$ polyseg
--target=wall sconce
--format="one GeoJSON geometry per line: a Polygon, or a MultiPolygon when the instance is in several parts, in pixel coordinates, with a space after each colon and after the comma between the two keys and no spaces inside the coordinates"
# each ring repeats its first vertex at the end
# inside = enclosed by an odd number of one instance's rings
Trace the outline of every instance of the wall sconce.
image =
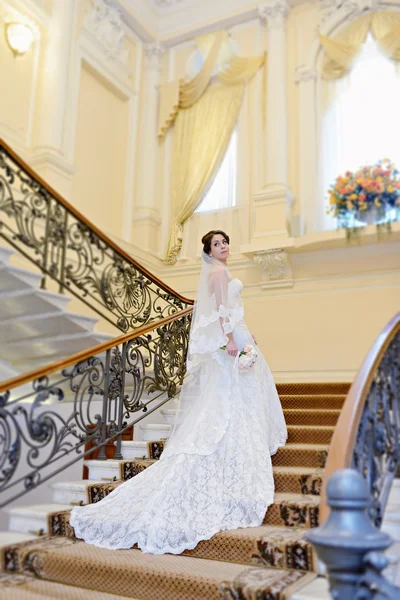
{"type": "Polygon", "coordinates": [[[5,36],[8,45],[15,56],[20,56],[26,53],[29,49],[34,39],[34,32],[27,24],[18,22],[10,22],[5,24],[5,36]]]}

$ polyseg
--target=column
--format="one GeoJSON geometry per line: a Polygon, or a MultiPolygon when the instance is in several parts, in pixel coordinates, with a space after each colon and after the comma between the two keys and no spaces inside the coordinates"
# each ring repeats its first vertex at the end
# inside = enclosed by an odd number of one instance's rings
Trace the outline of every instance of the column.
{"type": "Polygon", "coordinates": [[[265,169],[267,185],[287,184],[287,93],[286,84],[287,76],[286,53],[286,18],[288,11],[288,0],[270,0],[258,6],[259,15],[262,20],[266,21],[268,36],[268,43],[267,50],[268,54],[267,85],[266,141],[266,162],[265,169]]]}
{"type": "Polygon", "coordinates": [[[145,59],[145,67],[142,104],[143,108],[141,122],[141,131],[138,156],[139,162],[137,197],[133,220],[133,243],[149,250],[156,252],[161,220],[157,204],[158,150],[158,103],[161,62],[165,49],[158,41],[144,45],[145,59]]]}
{"type": "Polygon", "coordinates": [[[316,229],[323,224],[323,212],[325,208],[323,201],[317,203],[317,187],[318,183],[317,170],[317,161],[316,94],[317,70],[302,64],[295,69],[295,80],[299,88],[299,119],[298,142],[299,170],[299,214],[294,217],[293,221],[296,225],[297,235],[303,235],[316,229]]]}
{"type": "Polygon", "coordinates": [[[75,6],[75,1],[67,2],[63,0],[53,0],[52,7],[52,15],[45,41],[44,55],[40,67],[40,90],[37,126],[35,132],[35,151],[32,164],[48,182],[64,195],[68,195],[72,171],[71,167],[64,164],[65,139],[64,134],[66,122],[66,100],[67,96],[71,50],[71,42],[73,33],[75,6]]]}
{"type": "Polygon", "coordinates": [[[288,0],[269,0],[257,6],[260,20],[266,25],[268,38],[267,49],[267,70],[266,95],[267,99],[265,137],[265,162],[262,180],[264,184],[262,190],[253,196],[253,224],[250,241],[250,248],[259,250],[286,246],[289,235],[290,208],[292,196],[287,185],[287,90],[286,83],[287,75],[286,52],[286,17],[289,9],[288,0]]]}

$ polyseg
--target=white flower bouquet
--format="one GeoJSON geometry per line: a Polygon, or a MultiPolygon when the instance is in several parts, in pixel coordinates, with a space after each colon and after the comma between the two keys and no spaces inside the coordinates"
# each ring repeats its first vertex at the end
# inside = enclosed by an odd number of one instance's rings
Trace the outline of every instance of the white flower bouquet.
{"type": "MultiPolygon", "coordinates": [[[[244,347],[244,349],[238,353],[238,368],[242,370],[249,370],[255,363],[259,354],[256,349],[253,345],[249,344],[244,347]]],[[[220,348],[225,351],[226,345],[220,348]]]]}

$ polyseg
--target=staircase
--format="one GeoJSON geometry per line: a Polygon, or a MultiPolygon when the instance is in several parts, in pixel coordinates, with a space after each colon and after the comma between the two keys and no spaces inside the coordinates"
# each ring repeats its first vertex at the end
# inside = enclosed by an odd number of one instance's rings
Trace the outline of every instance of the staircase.
{"type": "Polygon", "coordinates": [[[94,317],[85,316],[67,311],[71,296],[40,289],[42,275],[34,270],[21,268],[11,264],[14,251],[0,244],[0,340],[0,381],[36,368],[46,363],[55,361],[113,338],[112,334],[94,332],[98,319],[94,317]]]}
{"type": "MultiPolygon", "coordinates": [[[[60,585],[68,585],[135,598],[157,599],[164,598],[247,598],[250,589],[263,590],[262,598],[277,599],[295,597],[296,591],[316,578],[317,563],[312,547],[303,539],[307,529],[319,525],[319,500],[323,471],[333,431],[348,390],[349,384],[330,384],[281,384],[277,386],[288,427],[288,444],[273,457],[273,464],[276,494],[274,503],[268,510],[260,527],[221,532],[181,556],[156,556],[146,555],[137,550],[115,552],[96,548],[76,540],[68,519],[72,505],[98,502],[124,481],[152,465],[159,456],[164,444],[163,440],[122,442],[123,460],[86,460],[85,464],[89,470],[89,479],[51,484],[53,502],[48,504],[9,508],[9,530],[17,535],[26,534],[29,539],[10,546],[4,551],[8,571],[52,580],[60,585]],[[39,571],[28,566],[39,561],[41,566],[39,571]],[[33,537],[28,534],[33,531],[40,535],[33,537]]],[[[169,425],[150,424],[147,429],[163,438],[168,433],[169,425]]]]}
{"type": "MultiPolygon", "coordinates": [[[[201,598],[248,599],[256,598],[304,600],[326,600],[330,599],[326,578],[317,575],[318,565],[312,546],[303,538],[307,529],[319,525],[319,505],[322,476],[333,430],[348,390],[348,384],[278,384],[277,388],[288,425],[288,443],[272,458],[276,491],[274,504],[269,508],[260,527],[221,532],[208,541],[201,541],[194,550],[184,552],[181,556],[149,556],[136,549],[115,551],[99,549],[75,539],[73,529],[69,524],[69,516],[72,505],[98,502],[119,485],[153,464],[160,457],[165,441],[122,441],[123,460],[88,460],[84,462],[89,470],[89,480],[49,483],[54,501],[48,504],[9,508],[9,532],[0,535],[5,572],[0,576],[0,599],[4,590],[19,587],[17,600],[29,600],[44,597],[77,600],[81,598],[112,600],[118,598],[172,599],[197,600],[201,598]]],[[[383,526],[400,542],[400,518],[399,511],[400,487],[397,479],[387,510],[387,519],[383,526]]],[[[164,437],[169,434],[169,425],[149,424],[144,435],[151,433],[164,437]]],[[[172,409],[166,409],[164,418],[170,421],[172,409]]],[[[398,555],[400,543],[394,548],[398,555]]],[[[7,600],[15,598],[7,595],[7,600]]]]}
{"type": "MultiPolygon", "coordinates": [[[[134,440],[123,441],[118,460],[84,460],[89,479],[63,480],[48,483],[51,502],[21,506],[12,505],[8,507],[9,531],[0,532],[0,600],[37,600],[41,598],[73,600],[111,600],[121,598],[156,600],[192,600],[221,598],[227,600],[328,600],[326,579],[317,576],[320,570],[313,549],[304,537],[308,529],[319,525],[322,480],[331,440],[340,415],[347,415],[343,405],[350,387],[348,383],[281,384],[277,386],[288,427],[289,441],[272,459],[276,494],[261,526],[221,532],[179,556],[145,554],[137,549],[114,551],[96,548],[76,539],[68,518],[73,505],[99,502],[117,486],[151,466],[161,455],[174,413],[174,401],[162,404],[176,393],[183,379],[192,301],[183,297],[145,270],[50,188],[0,139],[4,183],[0,219],[0,235],[51,279],[126,334],[88,352],[83,351],[114,336],[93,332],[97,319],[68,312],[69,296],[40,289],[42,276],[12,263],[12,251],[0,246],[0,331],[3,343],[0,352],[0,379],[9,378],[23,372],[24,376],[0,385],[2,420],[15,426],[20,437],[0,433],[3,450],[0,482],[7,493],[15,483],[13,499],[19,498],[31,485],[40,495],[46,487],[37,483],[49,473],[28,461],[40,453],[42,442],[47,451],[54,437],[68,441],[71,452],[82,452],[88,440],[104,446],[134,424],[134,440]],[[152,400],[160,410],[139,423],[152,400]],[[38,199],[36,210],[31,211],[30,193],[38,199]],[[26,371],[45,365],[42,370],[26,375],[26,371]],[[28,467],[22,477],[15,469],[28,467]],[[155,422],[162,415],[164,423],[155,422]]],[[[399,489],[396,485],[389,506],[389,527],[400,542],[399,489]]],[[[64,458],[58,444],[55,451],[56,459],[64,458]]],[[[57,475],[59,461],[51,473],[57,475]]],[[[329,474],[331,454],[326,469],[329,474]]]]}

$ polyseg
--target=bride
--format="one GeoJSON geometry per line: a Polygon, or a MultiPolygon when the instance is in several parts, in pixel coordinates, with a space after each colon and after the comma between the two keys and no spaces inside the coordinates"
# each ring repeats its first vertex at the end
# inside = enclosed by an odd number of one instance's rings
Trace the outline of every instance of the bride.
{"type": "Polygon", "coordinates": [[[239,280],[232,278],[227,266],[230,237],[222,231],[211,231],[203,237],[202,267],[190,333],[187,371],[180,395],[175,424],[161,459],[136,476],[120,485],[102,501],[72,510],[70,521],[77,537],[97,546],[112,549],[130,548],[136,544],[144,552],[156,554],[170,553],[177,554],[195,547],[200,540],[207,540],[219,531],[260,525],[274,497],[274,485],[271,457],[286,441],[287,431],[280,402],[271,373],[243,319],[244,311],[240,294],[244,286],[239,280]]]}

